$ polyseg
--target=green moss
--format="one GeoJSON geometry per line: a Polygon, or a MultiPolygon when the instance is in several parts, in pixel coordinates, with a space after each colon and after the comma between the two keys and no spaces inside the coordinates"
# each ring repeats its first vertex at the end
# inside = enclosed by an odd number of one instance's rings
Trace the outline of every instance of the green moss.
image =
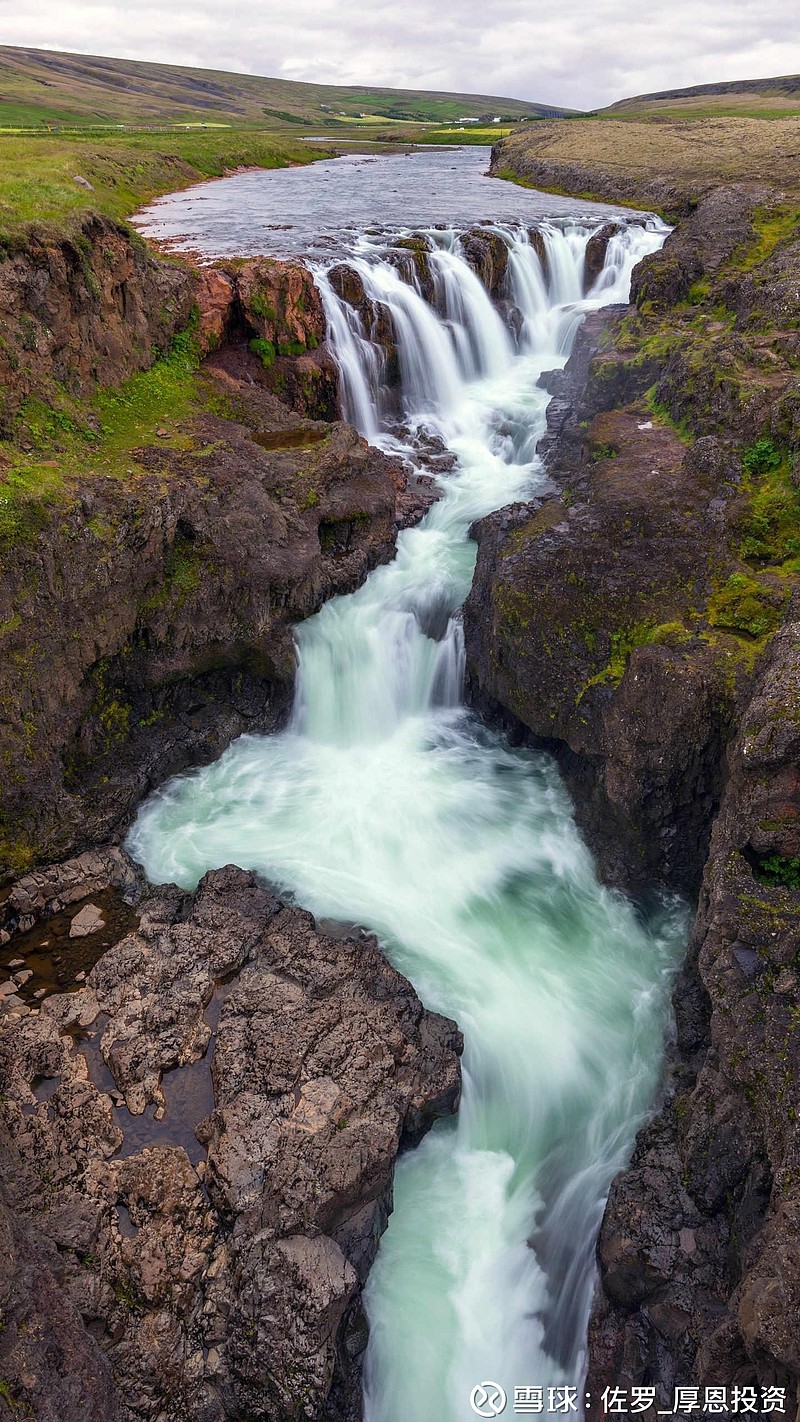
{"type": "Polygon", "coordinates": [[[288,357],[296,357],[305,353],[307,347],[301,342],[294,341],[286,343],[279,343],[277,348],[279,356],[288,357]]]}
{"type": "Polygon", "coordinates": [[[704,277],[693,283],[688,292],[688,301],[690,305],[697,305],[703,303],[710,296],[711,284],[708,278],[704,277]]]}
{"type": "Polygon", "coordinates": [[[575,704],[578,705],[589,690],[596,686],[606,685],[615,686],[620,683],[627,667],[628,661],[634,649],[650,643],[655,640],[656,627],[650,622],[644,621],[614,632],[611,638],[611,654],[608,664],[586,682],[578,693],[575,704]]]}
{"type": "Polygon", "coordinates": [[[103,658],[94,666],[91,676],[94,687],[94,695],[89,714],[94,717],[101,732],[100,738],[102,750],[107,753],[129,736],[131,727],[131,708],[108,682],[110,665],[107,659],[103,658]]]}
{"type": "Polygon", "coordinates": [[[711,626],[729,630],[739,637],[744,636],[760,642],[776,630],[780,623],[788,592],[782,593],[743,573],[732,573],[725,584],[712,593],[707,610],[707,618],[711,626]]]}
{"type": "Polygon", "coordinates": [[[769,209],[761,207],[754,211],[752,224],[755,236],[753,240],[747,243],[735,253],[730,264],[740,271],[747,271],[763,263],[781,242],[791,237],[800,222],[800,212],[794,207],[769,209]]]}
{"type": "Polygon", "coordinates": [[[42,465],[14,451],[10,465],[0,473],[0,546],[30,541],[45,524],[54,505],[69,503],[69,497],[61,471],[55,467],[42,465]]]}
{"type": "Polygon", "coordinates": [[[18,611],[14,611],[11,615],[0,623],[0,640],[14,632],[21,624],[21,616],[18,611]]]}
{"type": "Polygon", "coordinates": [[[613,445],[609,443],[604,443],[593,446],[591,450],[591,458],[593,462],[599,462],[615,458],[619,455],[619,450],[613,445]]]}
{"type": "Polygon", "coordinates": [[[274,365],[276,357],[276,348],[273,342],[265,340],[259,337],[250,341],[249,348],[252,353],[260,358],[263,366],[268,369],[274,365]]]}
{"type": "Polygon", "coordinates": [[[249,304],[253,312],[264,320],[272,323],[276,323],[278,318],[277,313],[262,291],[256,291],[249,297],[249,304]]]}
{"type": "Polygon", "coordinates": [[[182,607],[190,595],[199,587],[201,556],[194,543],[179,535],[166,557],[163,578],[159,584],[140,605],[140,612],[145,615],[170,607],[177,608],[182,607]]]}
{"type": "Polygon", "coordinates": [[[31,869],[37,860],[37,848],[25,833],[13,833],[4,816],[0,824],[0,865],[6,866],[16,874],[25,873],[31,869]]]}

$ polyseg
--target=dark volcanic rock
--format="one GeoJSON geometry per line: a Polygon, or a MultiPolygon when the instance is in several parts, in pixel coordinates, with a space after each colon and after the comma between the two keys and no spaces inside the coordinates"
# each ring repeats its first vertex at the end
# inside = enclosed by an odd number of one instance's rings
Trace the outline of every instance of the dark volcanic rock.
{"type": "Polygon", "coordinates": [[[84,1396],[85,1417],[101,1420],[184,1418],[189,1422],[289,1422],[299,1416],[339,1415],[356,1405],[364,1331],[359,1292],[388,1215],[396,1153],[458,1104],[460,1036],[453,1023],[424,1011],[410,984],[389,966],[371,936],[333,940],[320,933],[310,915],[281,906],[250,874],[229,867],[207,875],[193,899],[168,885],[139,905],[140,927],[101,958],[81,992],[47,998],[38,1012],[0,1025],[0,1148],[6,1207],[0,1214],[0,1230],[13,1232],[12,1270],[0,1265],[0,1286],[8,1303],[0,1344],[4,1381],[20,1403],[84,1396]],[[21,1340],[16,1327],[38,1307],[40,1332],[21,1340]],[[47,1345],[48,1330],[60,1330],[60,1347],[47,1345]],[[47,1346],[47,1367],[30,1368],[47,1346]],[[209,1146],[205,1162],[193,1136],[209,1146]]]}
{"type": "Polygon", "coordinates": [[[508,265],[508,248],[505,242],[496,234],[479,227],[471,229],[462,237],[461,242],[465,258],[491,296],[496,297],[502,294],[508,265]]]}
{"type": "Polygon", "coordinates": [[[0,1376],[4,1382],[0,1408],[6,1417],[22,1416],[35,1417],[38,1422],[118,1422],[119,1416],[108,1360],[85,1326],[79,1311],[64,1291],[64,1269],[57,1247],[29,1228],[0,1201],[0,1313],[3,1327],[0,1331],[0,1376]]]}
{"type": "Polygon", "coordinates": [[[640,1136],[631,1167],[613,1186],[602,1231],[599,1253],[604,1291],[592,1326],[590,1387],[658,1380],[668,1403],[674,1385],[733,1383],[788,1387],[786,1415],[793,1415],[800,1397],[800,1185],[797,1113],[800,1106],[800,977],[797,964],[798,889],[767,883],[756,867],[768,855],[786,863],[797,855],[800,838],[800,624],[791,621],[778,635],[728,758],[728,782],[716,822],[687,968],[676,1001],[680,1047],[668,1107],[640,1136]],[[710,1027],[698,1034],[694,1005],[704,1000],[710,1027]]]}
{"type": "Polygon", "coordinates": [[[666,309],[685,299],[693,283],[702,277],[715,274],[738,248],[753,239],[752,213],[768,197],[768,190],[762,186],[731,185],[706,193],[690,216],[684,220],[660,250],[641,261],[633,273],[630,299],[639,306],[648,301],[656,309],[666,309]]]}
{"type": "Polygon", "coordinates": [[[556,471],[563,495],[491,516],[478,526],[479,552],[474,584],[464,612],[471,695],[481,706],[502,706],[540,742],[556,748],[574,792],[578,813],[610,879],[631,885],[659,878],[684,888],[696,887],[704,859],[710,818],[718,795],[720,749],[732,709],[730,686],[718,649],[688,635],[681,621],[700,600],[725,552],[724,531],[715,505],[720,495],[720,467],[713,451],[689,455],[672,430],[653,425],[643,409],[598,414],[576,441],[564,440],[556,471]]]}
{"type": "Polygon", "coordinates": [[[584,280],[585,290],[589,292],[604,268],[609,241],[620,231],[618,223],[606,223],[590,238],[586,246],[585,257],[584,280]]]}
{"type": "Polygon", "coordinates": [[[138,451],[129,483],[87,474],[67,507],[58,506],[33,538],[0,551],[0,620],[6,628],[0,682],[4,753],[13,770],[0,791],[0,831],[26,834],[38,858],[67,853],[119,831],[147,791],[174,770],[217,754],[243,729],[275,728],[290,702],[295,667],[291,626],[333,594],[351,590],[394,551],[398,500],[407,490],[403,466],[368,446],[349,425],[302,422],[263,387],[261,363],[243,347],[224,347],[204,367],[226,409],[226,418],[206,413],[193,420],[186,450],[159,446],[138,451]]]}

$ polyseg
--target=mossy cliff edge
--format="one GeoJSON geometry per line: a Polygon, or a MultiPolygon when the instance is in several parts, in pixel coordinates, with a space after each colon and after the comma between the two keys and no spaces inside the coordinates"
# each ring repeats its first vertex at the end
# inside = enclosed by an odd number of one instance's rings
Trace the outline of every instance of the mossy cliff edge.
{"type": "Polygon", "coordinates": [[[304,268],[263,260],[200,271],[154,258],[137,238],[108,219],[90,217],[76,234],[60,237],[30,232],[2,251],[0,292],[0,874],[62,856],[120,833],[144,793],[170,772],[218,753],[241,730],[275,727],[290,701],[293,676],[292,623],[316,610],[327,596],[354,588],[375,564],[392,556],[404,477],[399,465],[367,447],[353,429],[336,421],[336,370],[324,347],[325,323],[317,290],[304,268]]]}
{"type": "MultiPolygon", "coordinates": [[[[472,700],[521,737],[555,752],[575,793],[576,809],[607,879],[637,891],[659,884],[700,898],[688,958],[674,998],[678,1030],[661,1111],[639,1137],[633,1163],[612,1188],[599,1245],[601,1283],[591,1328],[589,1389],[659,1383],[658,1407],[670,1406],[675,1385],[784,1385],[793,1414],[800,1380],[800,1257],[795,1249],[800,1212],[800,1144],[796,1127],[800,1077],[800,980],[796,926],[800,906],[798,632],[800,573],[800,204],[797,193],[762,179],[721,186],[710,179],[687,186],[666,171],[663,179],[683,217],[663,248],[634,272],[632,306],[589,318],[564,375],[554,375],[544,456],[553,485],[547,497],[502,511],[479,524],[476,580],[464,616],[472,700]]],[[[609,196],[617,175],[600,168],[591,189],[609,196]]],[[[521,139],[495,153],[497,172],[514,162],[521,139]]],[[[646,180],[633,178],[626,189],[630,202],[646,198],[646,180]]]]}

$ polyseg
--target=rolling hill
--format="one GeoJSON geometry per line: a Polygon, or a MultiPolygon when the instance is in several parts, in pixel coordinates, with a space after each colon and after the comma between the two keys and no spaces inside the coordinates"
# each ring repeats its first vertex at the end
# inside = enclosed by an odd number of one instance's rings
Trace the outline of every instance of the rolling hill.
{"type": "Polygon", "coordinates": [[[800,74],[761,79],[726,81],[661,91],[628,98],[617,102],[600,111],[597,116],[605,118],[637,118],[666,117],[675,118],[732,117],[785,118],[800,114],[800,74]]]}
{"type": "Polygon", "coordinates": [[[559,117],[568,110],[496,96],[382,88],[320,85],[234,73],[35,49],[0,46],[0,127],[121,124],[145,126],[179,123],[220,124],[251,128],[294,126],[334,132],[344,123],[397,122],[448,123],[463,117],[492,121],[496,116],[513,124],[525,118],[559,117]]]}

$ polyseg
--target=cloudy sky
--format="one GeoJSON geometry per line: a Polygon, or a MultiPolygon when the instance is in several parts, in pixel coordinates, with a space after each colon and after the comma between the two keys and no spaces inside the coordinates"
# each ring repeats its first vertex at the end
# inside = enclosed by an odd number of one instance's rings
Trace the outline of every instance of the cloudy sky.
{"type": "Polygon", "coordinates": [[[414,0],[235,0],[160,0],[37,0],[35,6],[0,0],[0,42],[235,70],[300,80],[435,88],[509,96],[587,108],[633,94],[706,81],[800,72],[800,31],[795,0],[640,0],[414,0]]]}

